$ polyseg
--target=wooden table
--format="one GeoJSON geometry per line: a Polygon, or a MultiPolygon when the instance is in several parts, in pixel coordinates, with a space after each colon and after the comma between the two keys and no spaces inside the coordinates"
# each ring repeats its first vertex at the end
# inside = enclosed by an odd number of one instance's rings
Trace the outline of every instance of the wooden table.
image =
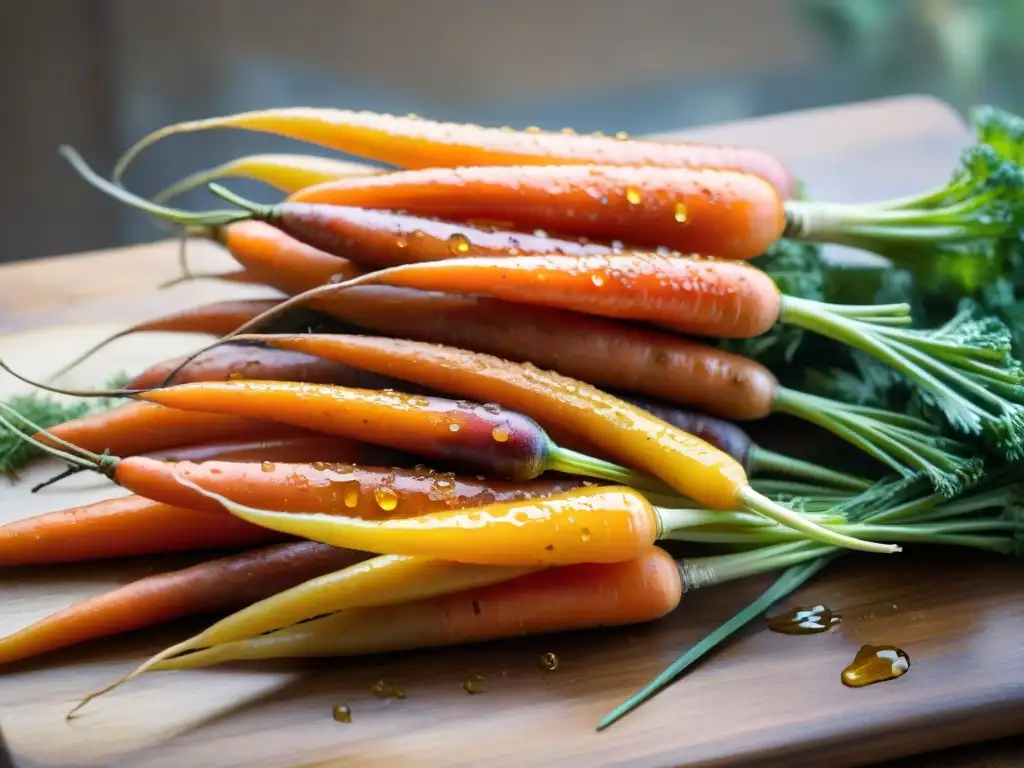
{"type": "MultiPolygon", "coordinates": [[[[653,625],[351,662],[289,664],[150,676],[100,701],[71,727],[61,719],[69,703],[187,631],[180,626],[55,655],[44,664],[25,665],[0,678],[0,723],[20,765],[272,766],[467,765],[483,760],[496,765],[856,765],[1019,733],[1024,699],[1024,587],[1018,562],[957,552],[908,553],[894,559],[853,555],[795,594],[788,604],[823,602],[844,615],[840,628],[828,634],[793,639],[752,628],[667,692],[601,736],[593,732],[594,722],[684,649],[764,588],[768,579],[755,579],[687,597],[677,614],[653,625]],[[899,681],[854,691],[839,684],[839,672],[861,643],[898,643],[910,653],[913,668],[899,681]],[[395,679],[408,689],[407,702],[373,700],[366,688],[378,678],[395,679]],[[460,685],[469,673],[485,675],[489,693],[469,698],[460,685]],[[344,700],[352,705],[356,721],[346,727],[330,720],[331,705],[344,700]],[[549,650],[563,659],[556,673],[543,674],[536,659],[549,650]]],[[[907,193],[943,182],[968,134],[952,110],[929,98],[904,98],[702,129],[691,134],[720,141],[763,145],[783,156],[818,198],[853,201],[907,193]]],[[[0,267],[0,332],[22,332],[0,340],[0,354],[33,373],[50,370],[38,354],[68,355],[111,327],[178,307],[259,289],[198,283],[158,293],[153,287],[176,274],[174,246],[164,243],[0,267]],[[52,325],[79,326],[86,321],[94,326],[40,331],[52,325]]],[[[0,631],[8,631],[86,594],[172,563],[152,560],[89,567],[24,570],[0,574],[0,631]]],[[[110,493],[71,484],[67,490],[29,497],[22,487],[0,490],[0,521],[110,493]]],[[[1013,739],[946,753],[914,765],[1021,765],[1024,743],[1013,739]]],[[[182,339],[129,341],[79,375],[96,377],[104,366],[169,354],[182,339]]],[[[194,247],[195,262],[213,268],[226,259],[212,248],[194,247]]]]}

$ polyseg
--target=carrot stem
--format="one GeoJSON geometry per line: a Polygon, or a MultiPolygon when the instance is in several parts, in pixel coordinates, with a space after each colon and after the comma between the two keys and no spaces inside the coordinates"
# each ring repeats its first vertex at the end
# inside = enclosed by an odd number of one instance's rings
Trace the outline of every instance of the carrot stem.
{"type": "Polygon", "coordinates": [[[816,481],[826,486],[854,491],[863,491],[871,487],[871,483],[864,479],[791,456],[769,450],[757,445],[752,445],[748,452],[747,465],[749,474],[777,474],[810,481],[816,481]]]}
{"type": "Polygon", "coordinates": [[[86,182],[121,202],[162,219],[185,225],[214,226],[225,226],[231,223],[253,218],[253,213],[247,210],[223,210],[200,213],[180,210],[160,205],[132,193],[100,176],[92,170],[78,152],[69,146],[60,146],[59,152],[72,166],[86,182]]]}
{"type": "Polygon", "coordinates": [[[920,419],[866,406],[851,405],[786,388],[779,387],[773,402],[775,412],[788,414],[814,424],[840,437],[905,477],[924,472],[937,489],[949,497],[979,480],[984,462],[972,454],[968,446],[938,434],[933,425],[920,419]]]}

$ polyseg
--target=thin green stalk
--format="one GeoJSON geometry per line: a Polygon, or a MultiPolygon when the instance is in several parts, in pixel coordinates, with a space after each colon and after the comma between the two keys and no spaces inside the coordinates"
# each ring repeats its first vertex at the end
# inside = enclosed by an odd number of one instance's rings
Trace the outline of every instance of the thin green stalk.
{"type": "Polygon", "coordinates": [[[650,683],[602,719],[597,726],[597,731],[602,731],[644,703],[666,687],[700,659],[753,620],[768,611],[773,605],[793,592],[828,565],[832,558],[828,556],[821,556],[816,560],[789,568],[773,585],[754,601],[696,644],[650,683]]]}
{"type": "Polygon", "coordinates": [[[591,477],[632,487],[638,490],[658,493],[673,494],[674,490],[661,480],[611,462],[574,451],[549,442],[546,455],[545,469],[568,474],[591,477]]]}
{"type": "Polygon", "coordinates": [[[889,545],[866,541],[847,536],[820,525],[756,492],[747,485],[739,493],[739,500],[745,509],[761,514],[784,526],[801,532],[811,539],[834,546],[842,547],[861,551],[887,554],[899,552],[900,548],[895,545],[889,545]]]}
{"type": "Polygon", "coordinates": [[[852,491],[862,491],[871,487],[871,483],[864,479],[810,462],[753,445],[748,452],[747,463],[748,473],[752,475],[771,474],[786,476],[819,483],[826,486],[852,491]]]}
{"type": "Polygon", "coordinates": [[[208,226],[223,226],[236,222],[259,217],[258,213],[252,210],[224,210],[204,212],[190,212],[160,205],[132,193],[100,176],[92,170],[79,153],[69,146],[61,146],[59,152],[87,183],[122,203],[162,219],[183,225],[208,226]]]}

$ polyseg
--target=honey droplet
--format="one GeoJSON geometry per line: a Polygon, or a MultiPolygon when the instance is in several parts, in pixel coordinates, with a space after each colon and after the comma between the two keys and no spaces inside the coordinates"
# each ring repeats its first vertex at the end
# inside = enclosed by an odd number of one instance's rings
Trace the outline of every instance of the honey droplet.
{"type": "Polygon", "coordinates": [[[400,686],[383,680],[379,680],[371,686],[370,690],[372,694],[378,698],[385,699],[394,699],[405,700],[407,697],[405,690],[400,686]]]}
{"type": "Polygon", "coordinates": [[[466,678],[463,683],[463,688],[469,695],[474,695],[486,692],[485,679],[479,675],[471,675],[466,678]]]}
{"type": "Polygon", "coordinates": [[[605,277],[599,274],[595,274],[591,276],[591,281],[595,287],[602,287],[605,283],[605,277]]]}
{"type": "Polygon", "coordinates": [[[464,255],[470,252],[471,246],[469,239],[463,233],[454,233],[447,240],[449,249],[453,255],[464,255]]]}
{"type": "Polygon", "coordinates": [[[540,659],[540,663],[542,667],[549,671],[553,671],[558,668],[560,661],[558,656],[552,652],[546,652],[541,655],[540,659]]]}
{"type": "Polygon", "coordinates": [[[591,540],[592,536],[591,532],[589,528],[583,528],[581,531],[581,540],[583,543],[587,543],[591,540]]]}
{"type": "Polygon", "coordinates": [[[346,490],[343,497],[343,502],[347,508],[353,508],[357,506],[359,502],[359,492],[356,488],[351,488],[346,490]]]}
{"type": "Polygon", "coordinates": [[[620,131],[615,134],[615,138],[620,141],[629,140],[630,136],[626,131],[620,131]]]}
{"type": "Polygon", "coordinates": [[[493,428],[491,433],[492,437],[496,442],[503,443],[508,441],[510,437],[510,431],[504,426],[500,425],[493,428]]]}
{"type": "Polygon", "coordinates": [[[765,626],[771,631],[785,634],[798,635],[813,634],[825,632],[840,622],[840,617],[823,605],[818,605],[811,607],[797,607],[787,612],[768,617],[765,622],[765,626]]]}
{"type": "Polygon", "coordinates": [[[641,203],[642,199],[640,191],[633,187],[627,187],[625,194],[626,199],[630,205],[637,205],[641,203]]]}
{"type": "Polygon", "coordinates": [[[375,490],[374,495],[376,502],[381,509],[389,512],[394,510],[398,504],[398,496],[391,488],[384,487],[375,490]]]}
{"type": "Polygon", "coordinates": [[[345,723],[352,723],[352,715],[351,708],[345,703],[334,705],[332,712],[333,719],[338,722],[345,723]]]}
{"type": "Polygon", "coordinates": [[[453,423],[449,425],[449,431],[450,431],[454,433],[460,431],[460,426],[457,424],[453,423]]]}
{"type": "Polygon", "coordinates": [[[861,687],[897,678],[905,674],[910,669],[910,660],[905,651],[894,646],[878,646],[864,645],[857,653],[852,663],[843,670],[841,675],[842,683],[848,687],[861,687]]]}
{"type": "Polygon", "coordinates": [[[262,471],[269,473],[275,471],[275,463],[268,461],[263,461],[261,465],[262,471]]]}
{"type": "Polygon", "coordinates": [[[686,205],[681,202],[677,202],[674,208],[674,218],[676,222],[685,223],[688,219],[688,211],[686,205]]]}

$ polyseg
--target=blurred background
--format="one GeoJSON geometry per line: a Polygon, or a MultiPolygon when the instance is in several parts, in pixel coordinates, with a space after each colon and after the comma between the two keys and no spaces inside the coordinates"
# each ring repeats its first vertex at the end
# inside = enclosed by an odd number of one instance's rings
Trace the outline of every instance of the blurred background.
{"type": "MultiPolygon", "coordinates": [[[[55,154],[58,144],[71,143],[105,174],[121,151],[146,132],[166,123],[234,111],[288,105],[333,106],[419,115],[447,120],[638,134],[897,94],[933,93],[961,109],[988,100],[1015,111],[1024,108],[1018,73],[1024,70],[1024,0],[485,0],[60,0],[0,0],[0,65],[5,74],[0,125],[0,262],[153,240],[162,236],[149,220],[87,188],[55,154]]],[[[143,155],[125,180],[129,188],[147,195],[193,170],[251,152],[295,149],[283,140],[223,130],[172,139],[143,155]]],[[[178,201],[188,208],[212,204],[202,191],[178,201]]],[[[238,191],[259,198],[267,193],[237,184],[238,191]]]]}

